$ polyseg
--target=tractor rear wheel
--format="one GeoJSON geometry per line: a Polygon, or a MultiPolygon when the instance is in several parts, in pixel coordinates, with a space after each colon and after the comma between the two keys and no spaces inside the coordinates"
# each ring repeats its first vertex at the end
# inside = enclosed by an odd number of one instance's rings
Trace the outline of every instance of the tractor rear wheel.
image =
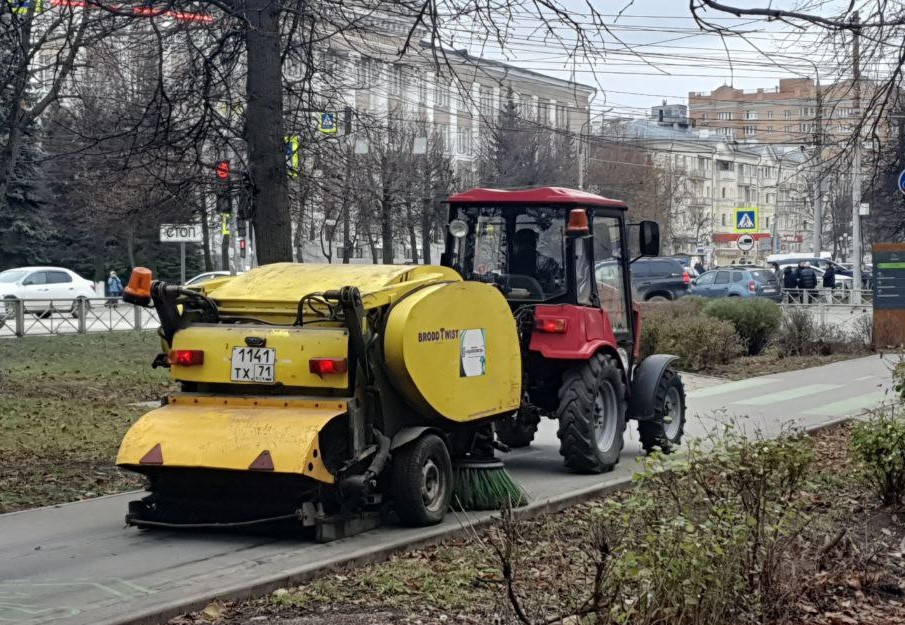
{"type": "Polygon", "coordinates": [[[427,434],[410,444],[403,447],[394,453],[392,472],[392,493],[397,514],[401,522],[407,525],[416,526],[434,525],[442,521],[449,506],[453,488],[452,464],[446,444],[435,434],[427,434]]]}
{"type": "Polygon", "coordinates": [[[495,430],[498,440],[511,448],[523,448],[529,446],[533,440],[538,428],[539,420],[535,413],[521,410],[514,416],[501,419],[495,422],[495,430]]]}
{"type": "Polygon", "coordinates": [[[597,354],[586,362],[569,370],[565,373],[559,395],[560,402],[557,411],[559,424],[560,454],[564,457],[565,466],[574,472],[589,473],[600,473],[612,470],[617,463],[622,449],[626,407],[625,386],[620,368],[611,356],[597,354]]]}
{"type": "Polygon", "coordinates": [[[684,431],[686,407],[686,399],[684,385],[678,373],[672,369],[666,369],[657,387],[654,402],[655,411],[653,419],[646,421],[639,421],[638,428],[640,441],[646,453],[658,449],[665,453],[669,453],[680,444],[684,431]]]}

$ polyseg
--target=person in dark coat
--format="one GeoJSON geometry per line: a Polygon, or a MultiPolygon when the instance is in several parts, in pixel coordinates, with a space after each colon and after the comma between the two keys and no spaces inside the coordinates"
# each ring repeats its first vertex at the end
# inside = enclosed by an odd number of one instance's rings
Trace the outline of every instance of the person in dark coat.
{"type": "Polygon", "coordinates": [[[829,265],[823,276],[822,285],[826,292],[826,299],[827,303],[832,303],[832,291],[836,285],[836,275],[834,265],[829,265]]]}
{"type": "Polygon", "coordinates": [[[696,271],[698,275],[702,275],[705,271],[704,265],[703,265],[701,261],[697,261],[694,266],[694,270],[696,271]]]}
{"type": "Polygon", "coordinates": [[[797,299],[797,289],[798,287],[797,274],[790,266],[786,266],[783,270],[782,275],[782,286],[785,293],[785,301],[795,301],[797,299]]]}
{"type": "Polygon", "coordinates": [[[817,274],[809,264],[804,262],[799,264],[798,273],[798,288],[802,291],[803,301],[807,303],[816,298],[817,278],[817,274]]]}

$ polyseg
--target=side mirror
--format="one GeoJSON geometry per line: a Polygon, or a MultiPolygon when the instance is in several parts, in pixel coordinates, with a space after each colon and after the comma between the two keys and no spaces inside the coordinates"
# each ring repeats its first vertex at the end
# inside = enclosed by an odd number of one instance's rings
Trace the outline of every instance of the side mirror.
{"type": "Polygon", "coordinates": [[[640,223],[640,232],[639,251],[641,256],[658,256],[660,252],[660,246],[659,223],[649,220],[645,220],[640,223]]]}

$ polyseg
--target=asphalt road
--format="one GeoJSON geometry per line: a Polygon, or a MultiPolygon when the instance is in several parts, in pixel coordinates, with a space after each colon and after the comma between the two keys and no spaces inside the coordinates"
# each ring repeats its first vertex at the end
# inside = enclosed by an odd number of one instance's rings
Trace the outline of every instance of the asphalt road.
{"type": "MultiPolygon", "coordinates": [[[[459,528],[465,521],[486,518],[486,513],[449,518],[443,525],[425,529],[385,527],[345,540],[319,545],[303,538],[192,534],[161,531],[145,532],[123,526],[126,503],[136,495],[127,494],[0,516],[0,622],[34,625],[42,623],[89,624],[136,622],[169,609],[171,614],[193,600],[197,606],[214,596],[239,595],[249,586],[275,588],[325,564],[366,557],[387,547],[406,547],[459,528]]],[[[889,362],[875,356],[811,369],[698,388],[689,394],[689,434],[702,435],[714,422],[737,419],[743,428],[759,427],[771,435],[792,420],[803,426],[817,425],[876,406],[890,387],[889,362]]],[[[576,476],[563,471],[558,453],[555,422],[542,422],[535,445],[506,457],[507,465],[537,505],[580,495],[629,480],[640,452],[632,427],[619,467],[605,476],[576,476]]]]}

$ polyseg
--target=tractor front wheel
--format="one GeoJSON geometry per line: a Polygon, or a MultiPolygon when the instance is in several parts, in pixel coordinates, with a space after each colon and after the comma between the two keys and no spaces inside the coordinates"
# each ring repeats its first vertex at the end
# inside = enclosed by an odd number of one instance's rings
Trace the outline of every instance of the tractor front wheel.
{"type": "Polygon", "coordinates": [[[437,524],[443,520],[451,499],[453,487],[452,465],[446,444],[435,434],[427,434],[410,444],[403,447],[394,453],[392,472],[393,497],[397,514],[402,523],[413,526],[424,526],[437,524]]]}
{"type": "Polygon", "coordinates": [[[612,470],[617,463],[623,446],[623,435],[625,427],[625,387],[621,371],[612,357],[598,353],[586,362],[567,371],[563,377],[563,382],[559,395],[560,402],[557,411],[559,425],[560,453],[568,470],[584,473],[600,473],[612,470]]]}
{"type": "Polygon", "coordinates": [[[684,431],[686,407],[686,397],[683,383],[678,373],[671,369],[666,369],[657,387],[654,403],[655,410],[653,419],[646,421],[639,421],[638,428],[640,441],[645,452],[650,452],[656,449],[669,453],[680,444],[684,431]]]}

